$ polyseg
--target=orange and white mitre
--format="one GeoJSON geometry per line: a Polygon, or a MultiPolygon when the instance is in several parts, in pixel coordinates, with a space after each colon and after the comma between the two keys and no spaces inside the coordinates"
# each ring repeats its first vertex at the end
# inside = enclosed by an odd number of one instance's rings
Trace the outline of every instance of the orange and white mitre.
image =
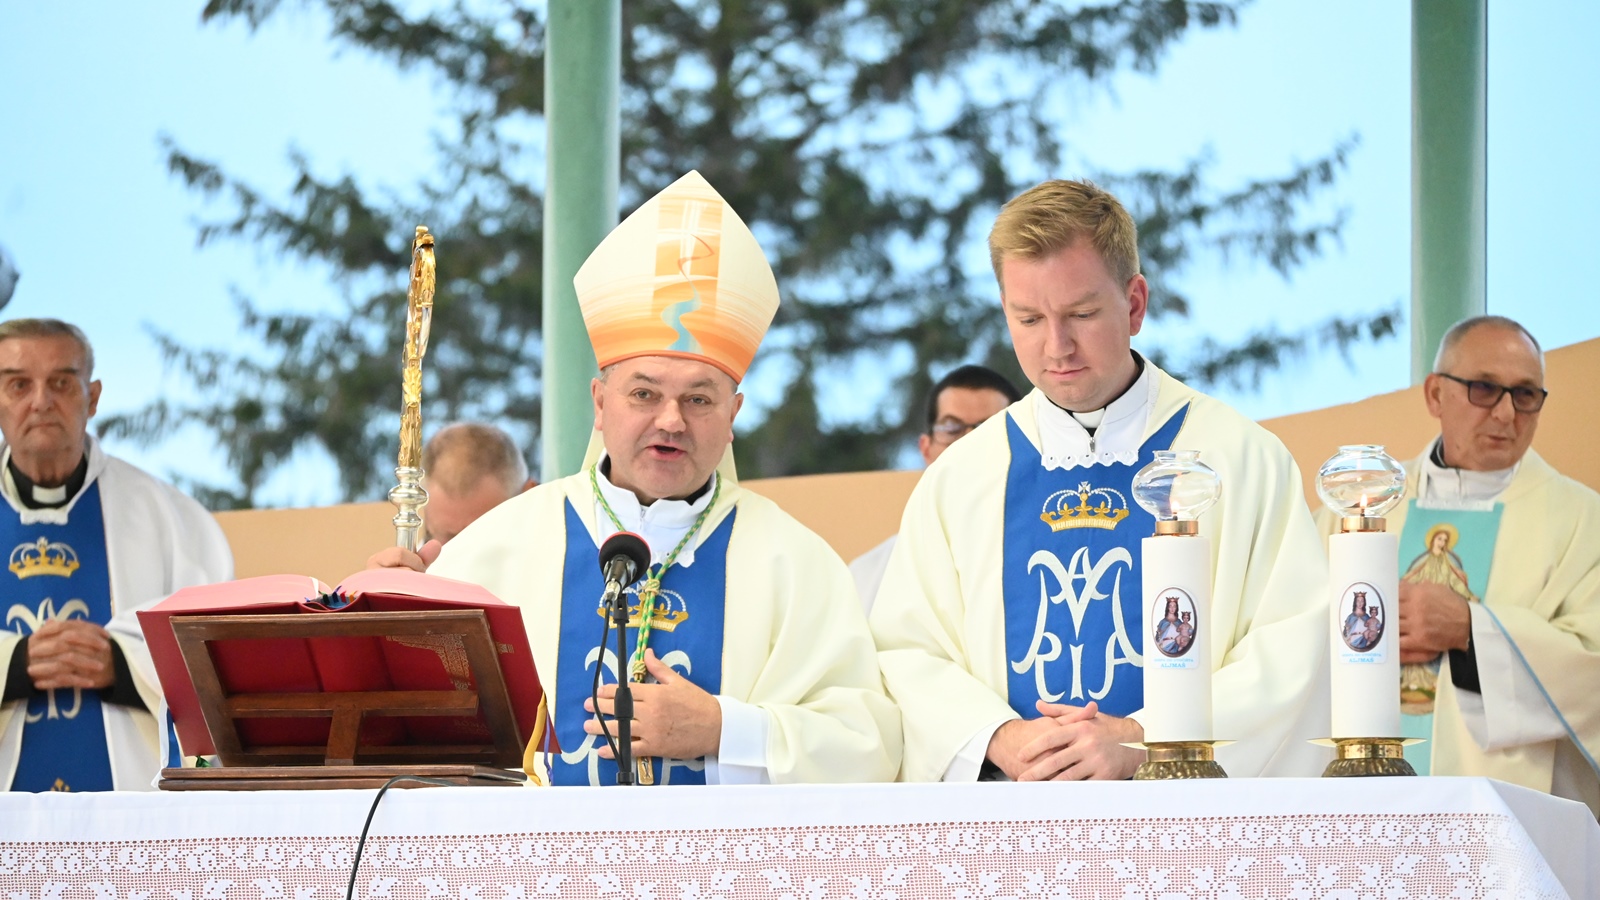
{"type": "Polygon", "coordinates": [[[741,382],[779,306],[779,294],[772,270],[754,235],[727,202],[697,171],[691,171],[650,199],[614,229],[586,260],[574,279],[579,304],[600,369],[637,356],[666,356],[700,360],[716,367],[741,382]]]}

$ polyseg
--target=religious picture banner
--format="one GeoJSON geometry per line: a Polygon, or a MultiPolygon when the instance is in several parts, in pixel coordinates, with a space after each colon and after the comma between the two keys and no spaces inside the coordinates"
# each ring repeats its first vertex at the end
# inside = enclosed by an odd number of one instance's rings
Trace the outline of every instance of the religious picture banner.
{"type": "MultiPolygon", "coordinates": [[[[1443,585],[1471,603],[1479,603],[1489,577],[1503,507],[1497,503],[1489,510],[1435,509],[1420,507],[1410,499],[1400,540],[1399,562],[1402,591],[1407,583],[1431,583],[1443,585]]],[[[1400,691],[1403,728],[1407,736],[1427,738],[1430,734],[1441,659],[1402,665],[1400,691]]],[[[1413,745],[1406,755],[1420,774],[1428,774],[1431,751],[1426,745],[1413,745]]]]}

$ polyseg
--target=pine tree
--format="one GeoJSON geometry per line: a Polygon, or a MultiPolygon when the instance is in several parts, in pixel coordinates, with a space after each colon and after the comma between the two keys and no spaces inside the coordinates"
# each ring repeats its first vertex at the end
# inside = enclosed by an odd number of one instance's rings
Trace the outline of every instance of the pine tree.
{"type": "MultiPolygon", "coordinates": [[[[1235,25],[1240,3],[1127,0],[1073,4],[1026,0],[625,0],[622,34],[622,215],[689,169],[699,169],[751,226],[770,256],[785,301],[747,382],[782,400],[765,410],[747,408],[736,447],[742,474],[767,476],[879,468],[891,463],[919,429],[908,410],[940,368],[982,360],[1020,381],[982,247],[999,204],[1064,165],[1063,92],[1105,82],[1121,70],[1153,72],[1172,45],[1193,31],[1235,25]],[[833,422],[819,416],[826,383],[857,366],[899,364],[882,385],[884,412],[865,421],[833,422]]],[[[107,423],[110,433],[152,442],[179,425],[197,422],[214,434],[239,479],[235,486],[190,485],[214,507],[251,506],[264,479],[298,449],[314,442],[332,454],[346,499],[375,498],[389,481],[405,271],[411,225],[425,220],[439,238],[442,267],[427,374],[428,419],[483,418],[513,426],[532,447],[539,418],[542,186],[524,170],[542,132],[544,4],[466,2],[412,15],[383,0],[300,0],[328,14],[333,39],[439,75],[457,89],[459,138],[441,144],[434,178],[402,193],[314,175],[310,161],[296,156],[297,177],[282,201],[168,142],[169,168],[191,190],[231,205],[232,215],[200,227],[199,241],[239,238],[320,262],[344,283],[375,286],[337,315],[280,314],[238,299],[242,331],[261,345],[248,351],[190,347],[161,336],[164,355],[196,383],[200,400],[189,404],[159,403],[107,423]]],[[[1097,172],[1094,179],[1120,196],[1137,218],[1153,317],[1189,317],[1196,304],[1180,284],[1184,267],[1205,254],[1225,253],[1263,263],[1286,276],[1338,236],[1342,217],[1309,218],[1306,201],[1334,186],[1354,140],[1283,173],[1227,188],[1213,185],[1199,160],[1174,171],[1097,172]]],[[[1398,310],[1366,318],[1334,318],[1300,333],[1263,330],[1236,347],[1213,344],[1154,352],[1156,361],[1195,384],[1252,383],[1300,349],[1382,338],[1395,331],[1398,310]]],[[[209,0],[201,17],[259,26],[289,4],[282,0],[209,0]]]]}

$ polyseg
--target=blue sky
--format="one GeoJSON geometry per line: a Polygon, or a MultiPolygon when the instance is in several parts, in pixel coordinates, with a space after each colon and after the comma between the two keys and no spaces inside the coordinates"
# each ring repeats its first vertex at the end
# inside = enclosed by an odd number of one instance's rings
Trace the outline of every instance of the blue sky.
{"type": "MultiPolygon", "coordinates": [[[[241,26],[200,26],[198,0],[153,4],[5,4],[0,21],[0,82],[11,87],[0,113],[0,238],[23,274],[6,316],[53,315],[83,324],[96,344],[103,412],[123,411],[185,388],[182,376],[164,371],[148,325],[191,343],[228,345],[238,334],[230,293],[237,288],[267,308],[336,309],[346,289],[323,272],[240,243],[196,246],[192,222],[213,212],[166,173],[160,135],[270,191],[288,185],[290,147],[305,151],[322,175],[352,173],[363,185],[405,191],[428,172],[433,131],[450,127],[447,96],[434,91],[425,71],[401,73],[365,54],[330,44],[320,15],[292,8],[254,35],[241,26]]],[[[1204,151],[1218,184],[1281,173],[1355,133],[1361,141],[1326,208],[1344,207],[1350,215],[1342,244],[1285,280],[1268,270],[1237,261],[1196,266],[1183,281],[1202,311],[1194,320],[1152,323],[1136,343],[1176,345],[1206,335],[1225,341],[1272,322],[1288,330],[1336,311],[1364,312],[1408,302],[1410,274],[1409,7],[1403,0],[1262,0],[1244,10],[1238,28],[1193,35],[1171,53],[1156,76],[1122,75],[1106,90],[1085,88],[1068,116],[1072,164],[1062,174],[1176,165],[1204,151]]],[[[1600,60],[1587,41],[1600,30],[1600,4],[1571,0],[1523,0],[1491,4],[1489,61],[1489,309],[1521,319],[1549,348],[1600,336],[1600,312],[1579,266],[1593,240],[1590,216],[1600,205],[1600,129],[1591,113],[1600,60]]],[[[1410,372],[1405,335],[1350,355],[1322,354],[1301,361],[1255,390],[1218,392],[1255,418],[1301,411],[1404,387],[1410,372]]],[[[179,472],[218,481],[226,471],[202,434],[180,434],[154,448],[113,445],[110,449],[159,474],[179,472]]],[[[336,497],[331,465],[309,453],[269,484],[261,499],[286,506],[330,502],[336,497]]]]}

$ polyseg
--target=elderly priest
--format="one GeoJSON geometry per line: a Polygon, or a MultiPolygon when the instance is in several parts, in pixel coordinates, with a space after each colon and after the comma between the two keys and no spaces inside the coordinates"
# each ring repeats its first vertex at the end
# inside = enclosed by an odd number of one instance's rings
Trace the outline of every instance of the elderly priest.
{"type": "Polygon", "coordinates": [[[161,730],[152,714],[160,709],[160,694],[150,657],[132,611],[184,587],[230,579],[233,560],[226,540],[213,518],[192,499],[125,462],[106,455],[86,430],[101,393],[101,382],[92,379],[93,352],[81,329],[53,319],[17,319],[0,324],[0,427],[6,443],[0,450],[0,537],[10,557],[3,596],[8,631],[0,632],[0,679],[5,703],[0,708],[0,778],[15,791],[148,789],[159,767],[161,730]]]}
{"type": "Polygon", "coordinates": [[[1223,403],[1185,386],[1130,349],[1149,302],[1133,221],[1115,197],[1088,183],[1051,180],[1007,203],[991,231],[989,248],[1018,362],[1037,389],[945,452],[926,472],[908,501],[897,545],[871,616],[887,688],[902,710],[906,740],[903,776],[908,780],[1127,778],[1144,755],[1123,745],[1144,739],[1139,717],[1145,705],[1141,635],[1161,617],[1141,603],[1141,541],[1154,530],[1151,516],[1128,503],[1132,478],[1161,449],[1193,450],[1222,477],[1222,499],[1198,520],[1200,532],[1210,538],[1214,584],[1210,631],[1216,737],[1237,742],[1216,752],[1230,775],[1318,774],[1326,757],[1304,741],[1326,733],[1326,561],[1291,456],[1276,438],[1223,403]],[[1069,520],[1057,514],[1064,500],[1089,513],[1069,520]]]}
{"type": "Polygon", "coordinates": [[[1580,800],[1600,814],[1600,628],[1600,495],[1554,469],[1530,448],[1545,400],[1543,355],[1536,340],[1517,322],[1496,315],[1460,321],[1447,332],[1422,391],[1429,413],[1439,420],[1440,434],[1422,456],[1407,465],[1407,504],[1389,519],[1401,536],[1400,639],[1403,707],[1409,728],[1432,741],[1407,748],[1407,757],[1435,774],[1486,776],[1580,800]]]}
{"type": "MultiPolygon", "coordinates": [[[[597,435],[581,473],[539,486],[490,510],[445,547],[429,572],[476,583],[523,609],[539,674],[548,692],[559,751],[550,757],[554,784],[613,784],[617,770],[591,701],[592,684],[601,676],[599,713],[609,716],[618,669],[635,681],[633,729],[641,783],[765,783],[891,780],[900,762],[899,715],[884,694],[869,632],[846,567],[829,546],[770,502],[739,487],[731,463],[732,424],[744,398],[737,389],[778,306],[778,289],[760,246],[736,213],[698,173],[691,172],[637,209],[593,252],[574,281],[601,371],[591,386],[597,435]],[[600,641],[604,624],[597,547],[619,530],[639,533],[650,545],[653,565],[630,599],[629,659],[620,661],[600,641]]],[[[435,549],[425,544],[422,558],[391,548],[374,556],[372,564],[420,566],[435,549]]],[[[546,754],[528,754],[537,768],[546,754]]]]}

